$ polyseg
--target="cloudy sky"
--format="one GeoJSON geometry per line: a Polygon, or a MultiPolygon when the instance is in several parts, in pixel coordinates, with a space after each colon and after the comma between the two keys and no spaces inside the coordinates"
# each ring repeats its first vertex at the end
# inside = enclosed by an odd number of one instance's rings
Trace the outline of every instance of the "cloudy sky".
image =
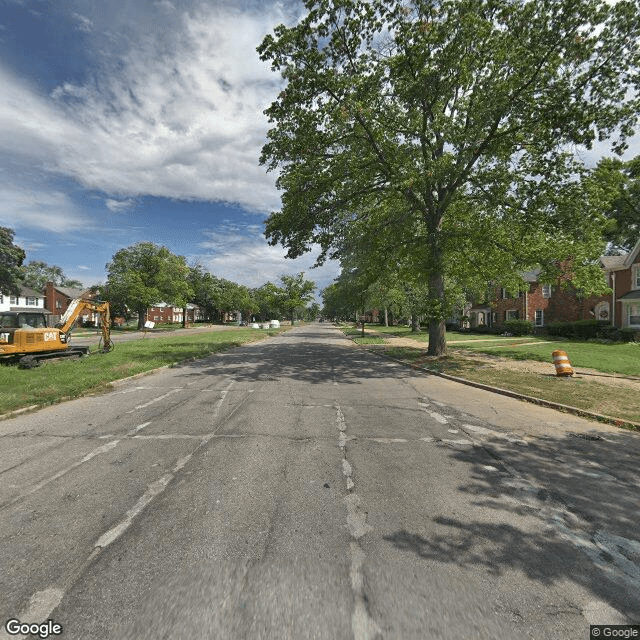
{"type": "MultiPolygon", "coordinates": [[[[273,177],[257,164],[268,126],[263,112],[280,90],[279,79],[256,55],[256,45],[279,23],[293,23],[301,10],[299,0],[99,0],[0,0],[0,225],[15,229],[17,242],[27,251],[27,260],[40,260],[61,266],[66,274],[88,286],[105,279],[105,265],[117,250],[139,241],[152,241],[209,268],[214,274],[254,287],[285,273],[304,272],[322,288],[338,274],[337,264],[311,271],[312,254],[291,262],[284,259],[284,249],[267,245],[262,234],[267,213],[280,205],[273,177]]],[[[591,164],[609,150],[603,147],[590,152],[591,164]]],[[[638,155],[640,147],[636,138],[627,156],[638,155]]]]}
{"type": "Polygon", "coordinates": [[[257,164],[268,126],[263,111],[280,90],[279,77],[257,58],[256,46],[276,24],[296,20],[299,2],[164,0],[68,0],[59,3],[48,0],[0,0],[0,225],[15,229],[17,242],[27,251],[27,258],[61,266],[66,275],[90,285],[105,279],[105,265],[117,250],[142,240],[163,244],[192,263],[198,260],[216,275],[255,287],[282,274],[305,271],[308,278],[325,287],[339,272],[335,263],[312,271],[314,256],[285,261],[283,248],[267,246],[263,236],[265,217],[280,204],[273,177],[257,164]]]}

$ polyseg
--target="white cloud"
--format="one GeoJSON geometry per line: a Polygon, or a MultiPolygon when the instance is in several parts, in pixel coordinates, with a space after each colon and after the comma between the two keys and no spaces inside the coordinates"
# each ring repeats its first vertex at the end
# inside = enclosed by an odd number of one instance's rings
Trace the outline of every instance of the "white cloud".
{"type": "Polygon", "coordinates": [[[64,233],[70,230],[91,227],[93,222],[82,213],[68,195],[59,191],[38,190],[37,188],[19,188],[0,183],[0,224],[15,229],[35,228],[57,233],[64,233]]]}
{"type": "Polygon", "coordinates": [[[93,26],[94,26],[92,21],[86,17],[80,14],[76,13],[72,13],[72,18],[76,21],[78,30],[88,33],[93,32],[93,26]]]}
{"type": "MultiPolygon", "coordinates": [[[[262,212],[279,207],[279,197],[274,187],[274,177],[257,164],[268,126],[263,110],[270,104],[278,90],[278,77],[258,58],[255,48],[265,34],[286,18],[278,4],[260,12],[241,12],[230,7],[206,8],[181,15],[178,31],[142,36],[121,60],[106,61],[101,80],[81,86],[65,83],[46,97],[0,68],[0,150],[19,153],[57,173],[72,177],[87,187],[115,196],[151,195],[183,199],[196,199],[237,203],[246,208],[262,212]]],[[[74,13],[75,19],[88,28],[90,20],[74,13]]]]}
{"type": "Polygon", "coordinates": [[[84,270],[91,270],[91,268],[87,266],[83,265],[79,265],[78,264],[77,269],[84,270]]]}
{"type": "Polygon", "coordinates": [[[105,200],[105,204],[110,211],[118,213],[124,211],[133,207],[136,201],[132,199],[121,200],[117,200],[108,198],[105,200]]]}
{"type": "Polygon", "coordinates": [[[246,227],[240,227],[235,224],[225,224],[215,231],[203,231],[205,238],[198,246],[204,251],[198,256],[191,256],[192,260],[197,258],[201,264],[215,275],[251,287],[258,287],[269,281],[277,283],[281,275],[305,272],[305,277],[317,283],[316,295],[336,278],[339,272],[339,264],[333,261],[329,261],[319,268],[311,269],[320,251],[315,250],[294,260],[285,259],[286,250],[279,246],[270,246],[262,234],[262,227],[252,226],[253,231],[248,234],[246,227]]]}

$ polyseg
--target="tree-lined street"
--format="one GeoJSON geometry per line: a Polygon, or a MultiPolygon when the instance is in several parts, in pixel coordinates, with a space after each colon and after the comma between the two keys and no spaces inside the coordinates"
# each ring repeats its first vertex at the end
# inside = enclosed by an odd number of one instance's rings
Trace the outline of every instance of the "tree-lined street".
{"type": "Polygon", "coordinates": [[[63,626],[65,638],[515,638],[587,638],[589,623],[634,622],[640,609],[637,529],[638,485],[635,462],[640,448],[638,435],[421,374],[360,350],[329,325],[313,324],[219,355],[123,383],[110,393],[69,402],[0,422],[1,464],[0,587],[2,617],[41,622],[49,618],[63,626]]]}

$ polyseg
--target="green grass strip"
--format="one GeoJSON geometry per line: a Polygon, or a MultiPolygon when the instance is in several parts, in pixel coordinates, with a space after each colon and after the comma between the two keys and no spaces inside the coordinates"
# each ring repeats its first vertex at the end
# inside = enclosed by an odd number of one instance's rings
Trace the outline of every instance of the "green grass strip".
{"type": "Polygon", "coordinates": [[[194,358],[200,358],[288,330],[284,329],[257,330],[253,329],[238,329],[179,336],[136,340],[118,343],[116,337],[115,348],[111,353],[96,353],[78,360],[72,359],[47,362],[35,369],[19,369],[16,364],[0,363],[0,387],[4,390],[0,397],[0,414],[34,405],[54,403],[66,398],[77,397],[89,393],[108,389],[110,382],[161,367],[194,358]]]}

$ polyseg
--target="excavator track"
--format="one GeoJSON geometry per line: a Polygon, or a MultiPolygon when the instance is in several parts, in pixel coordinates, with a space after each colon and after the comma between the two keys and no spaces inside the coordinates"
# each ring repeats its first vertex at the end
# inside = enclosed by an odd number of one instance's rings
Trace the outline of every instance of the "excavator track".
{"type": "Polygon", "coordinates": [[[66,350],[36,353],[24,356],[18,361],[18,368],[27,369],[38,367],[43,360],[52,360],[72,357],[79,358],[89,354],[89,347],[72,347],[66,350]]]}

